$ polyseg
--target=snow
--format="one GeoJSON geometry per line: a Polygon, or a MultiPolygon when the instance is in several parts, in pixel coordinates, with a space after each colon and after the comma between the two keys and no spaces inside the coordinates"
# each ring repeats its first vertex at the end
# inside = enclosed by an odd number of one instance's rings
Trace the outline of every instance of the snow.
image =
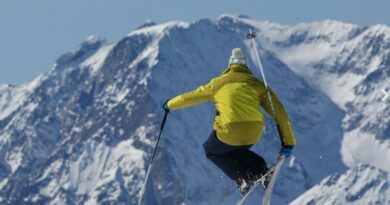
{"type": "Polygon", "coordinates": [[[85,60],[81,65],[81,66],[90,68],[93,75],[95,75],[99,72],[98,71],[102,66],[108,54],[112,49],[115,45],[113,44],[109,44],[102,47],[94,54],[85,60]]]}
{"type": "Polygon", "coordinates": [[[93,44],[98,42],[104,40],[104,39],[96,35],[91,35],[89,36],[88,36],[84,42],[87,43],[93,44]]]}
{"type": "Polygon", "coordinates": [[[171,21],[173,22],[169,22],[152,26],[143,28],[133,31],[128,34],[128,36],[139,35],[144,35],[161,36],[167,33],[170,29],[175,28],[184,28],[182,29],[188,28],[188,27],[190,24],[186,22],[180,21],[171,21]]]}
{"type": "Polygon", "coordinates": [[[11,168],[11,172],[14,173],[21,164],[23,162],[23,158],[24,152],[23,154],[22,150],[14,150],[8,157],[7,162],[11,168]]]}
{"type": "Polygon", "coordinates": [[[54,197],[54,195],[58,190],[60,187],[58,185],[58,181],[54,179],[55,180],[51,180],[46,186],[46,187],[40,190],[40,194],[43,196],[48,197],[54,197]]]}
{"type": "Polygon", "coordinates": [[[60,160],[56,160],[58,161],[54,161],[47,169],[45,169],[41,177],[37,179],[37,181],[41,181],[48,177],[48,175],[49,175],[51,171],[59,171],[61,167],[63,164],[60,160]]]}
{"type": "Polygon", "coordinates": [[[116,99],[117,102],[122,102],[129,93],[130,91],[130,89],[126,89],[123,91],[118,93],[116,99]]]}
{"type": "Polygon", "coordinates": [[[39,105],[36,103],[29,103],[28,105],[27,103],[26,109],[27,107],[27,111],[31,112],[35,110],[34,109],[39,105]]]}
{"type": "MultiPolygon", "coordinates": [[[[145,166],[143,162],[145,152],[133,147],[133,139],[129,139],[120,142],[119,144],[114,147],[110,147],[103,144],[99,144],[94,141],[92,141],[86,145],[81,154],[79,155],[68,165],[69,169],[69,179],[64,178],[52,179],[47,186],[40,190],[40,194],[49,197],[54,197],[53,195],[59,188],[70,189],[75,189],[77,195],[89,195],[90,197],[85,204],[97,204],[97,200],[100,187],[104,186],[116,179],[118,171],[122,170],[132,170],[138,174],[145,175],[143,168],[145,166]]],[[[51,174],[55,173],[61,170],[63,166],[62,162],[58,161],[47,168],[39,181],[43,180],[51,174]]],[[[146,134],[142,131],[147,128],[141,128],[138,134],[146,134]]],[[[126,183],[130,183],[132,179],[130,178],[124,179],[126,183]]],[[[115,192],[111,194],[115,197],[115,192]]]]}
{"type": "Polygon", "coordinates": [[[80,156],[77,160],[72,162],[70,166],[70,187],[76,188],[76,193],[80,195],[92,192],[96,185],[102,182],[101,176],[103,171],[104,171],[105,165],[108,160],[110,153],[110,149],[108,149],[102,145],[97,145],[91,144],[80,156]],[[91,153],[94,149],[96,151],[91,153]]]}
{"type": "Polygon", "coordinates": [[[359,164],[346,172],[347,173],[333,175],[326,178],[320,183],[312,188],[304,194],[293,201],[290,205],[300,205],[319,204],[323,205],[340,204],[390,204],[390,190],[389,188],[390,178],[388,173],[373,167],[359,164]]]}
{"type": "MultiPolygon", "coordinates": [[[[353,92],[353,88],[361,81],[364,79],[364,76],[358,75],[351,73],[338,77],[331,74],[325,77],[317,78],[316,77],[317,82],[312,84],[318,85],[340,108],[345,109],[345,104],[350,101],[354,99],[355,96],[353,92]]],[[[313,79],[315,78],[314,76],[313,79]]]]}
{"type": "MultiPolygon", "coordinates": [[[[37,77],[32,81],[16,87],[8,85],[0,85],[0,120],[1,120],[7,117],[17,110],[19,107],[23,105],[28,98],[31,93],[38,87],[40,86],[41,82],[45,79],[45,75],[40,75],[37,77]]],[[[33,104],[30,104],[30,109],[33,109],[33,104]]]]}
{"type": "MultiPolygon", "coordinates": [[[[4,189],[2,188],[8,183],[8,179],[6,178],[7,179],[3,179],[0,183],[0,189],[4,189]]],[[[0,197],[0,201],[1,203],[1,199],[0,197]]]]}
{"type": "MultiPolygon", "coordinates": [[[[138,55],[136,59],[132,61],[133,62],[129,65],[129,69],[134,69],[141,62],[145,60],[146,58],[148,67],[151,68],[158,64],[159,47],[159,43],[161,40],[162,36],[159,38],[157,38],[151,43],[142,51],[140,55],[138,55]]],[[[141,85],[147,86],[148,79],[150,78],[150,71],[149,71],[145,73],[141,73],[142,79],[137,83],[141,85]]]]}
{"type": "MultiPolygon", "coordinates": [[[[136,170],[141,176],[145,174],[143,171],[139,172],[144,166],[143,162],[144,152],[140,150],[136,149],[132,146],[133,140],[129,139],[121,142],[114,148],[105,147],[100,145],[93,145],[83,153],[78,160],[71,164],[72,169],[70,177],[72,182],[71,187],[76,187],[78,195],[89,194],[91,196],[85,204],[96,204],[96,202],[99,187],[115,179],[117,172],[121,169],[132,170],[136,170]],[[85,159],[88,159],[89,163],[85,163],[85,159]]],[[[132,179],[124,179],[127,181],[132,179]]]]}
{"type": "Polygon", "coordinates": [[[384,159],[390,159],[390,141],[379,141],[372,137],[372,135],[367,134],[363,133],[358,130],[353,130],[353,131],[345,133],[344,138],[342,142],[342,149],[341,151],[343,158],[344,163],[350,167],[353,167],[359,164],[364,163],[368,163],[388,172],[390,172],[390,163],[384,163],[384,159]]]}
{"type": "Polygon", "coordinates": [[[140,140],[149,145],[154,145],[154,142],[149,139],[146,137],[147,133],[149,133],[153,131],[154,127],[141,126],[135,131],[134,135],[135,133],[135,135],[140,137],[140,140]]]}
{"type": "MultiPolygon", "coordinates": [[[[386,129],[388,118],[388,109],[382,100],[382,89],[388,89],[388,76],[378,74],[386,73],[384,61],[389,54],[386,44],[390,39],[388,27],[381,25],[365,28],[331,20],[289,26],[232,15],[224,15],[215,20],[203,19],[194,23],[176,22],[148,26],[131,32],[122,41],[126,44],[99,43],[102,38],[90,36],[76,51],[80,51],[81,57],[76,60],[60,61],[48,72],[30,83],[20,86],[0,86],[0,149],[0,156],[5,156],[6,178],[0,182],[0,188],[6,190],[12,188],[17,192],[34,188],[31,192],[22,192],[24,203],[60,204],[68,200],[83,200],[82,204],[134,203],[141,187],[162,116],[160,105],[162,100],[192,89],[220,74],[226,64],[232,48],[238,46],[248,50],[248,43],[242,36],[250,26],[258,33],[257,39],[266,74],[271,87],[277,91],[289,113],[298,141],[297,149],[282,171],[276,187],[273,201],[277,204],[285,204],[302,194],[293,204],[315,203],[320,204],[345,204],[386,203],[389,166],[386,159],[390,158],[388,135],[374,133],[386,129]],[[81,92],[91,93],[92,101],[87,103],[88,109],[80,109],[77,98],[81,92]],[[30,160],[38,160],[42,166],[30,170],[24,166],[24,175],[18,175],[18,169],[23,163],[40,164],[30,160]],[[123,55],[110,55],[111,59],[107,62],[107,57],[113,49],[123,49],[123,55]],[[379,45],[377,54],[367,39],[377,39],[379,45]],[[12,177],[27,181],[22,184],[9,184],[12,177]],[[141,39],[145,44],[140,48],[131,47],[141,39]],[[34,151],[40,153],[38,159],[29,154],[34,151]],[[385,71],[366,79],[372,74],[381,69],[385,71]],[[8,164],[15,177],[7,172],[8,164]],[[339,179],[335,172],[343,173],[339,179]],[[364,117],[357,120],[359,113],[364,117]],[[131,55],[127,51],[134,49],[131,55]],[[120,66],[113,62],[121,62],[120,66]],[[2,120],[9,117],[9,121],[2,120]]],[[[212,128],[214,110],[211,103],[171,113],[163,134],[155,166],[147,193],[148,203],[207,204],[229,204],[240,196],[232,183],[212,164],[204,156],[202,145],[212,128]]],[[[273,163],[280,148],[279,139],[273,135],[274,127],[268,123],[262,141],[252,148],[262,154],[268,162],[273,163]]],[[[251,57],[250,66],[258,73],[251,57]]],[[[258,201],[258,194],[249,203],[258,201]]]]}

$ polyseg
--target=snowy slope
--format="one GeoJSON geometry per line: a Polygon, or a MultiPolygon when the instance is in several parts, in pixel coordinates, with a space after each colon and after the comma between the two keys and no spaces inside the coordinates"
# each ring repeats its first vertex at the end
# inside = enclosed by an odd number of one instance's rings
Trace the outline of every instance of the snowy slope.
{"type": "Polygon", "coordinates": [[[31,92],[37,87],[37,83],[40,81],[40,77],[38,77],[33,81],[20,86],[6,85],[0,85],[0,120],[5,118],[10,115],[20,107],[25,101],[28,97],[31,92]]]}
{"type": "Polygon", "coordinates": [[[12,103],[13,100],[12,99],[14,95],[13,93],[14,89],[12,86],[8,85],[0,85],[0,113],[2,113],[2,115],[8,115],[5,113],[9,113],[8,108],[9,110],[12,103]]]}
{"type": "Polygon", "coordinates": [[[324,179],[320,183],[292,202],[291,205],[306,205],[319,204],[323,205],[360,204],[364,205],[377,204],[390,204],[390,190],[389,186],[390,178],[389,173],[367,165],[358,165],[352,168],[345,173],[341,174],[335,174],[324,179]]]}
{"type": "MultiPolygon", "coordinates": [[[[160,104],[165,99],[195,88],[221,73],[227,64],[231,49],[235,47],[249,48],[249,43],[245,38],[248,29],[263,30],[258,37],[260,51],[269,84],[279,95],[287,108],[297,137],[298,145],[293,157],[289,159],[281,173],[274,195],[274,204],[287,204],[327,176],[346,171],[344,150],[346,125],[342,122],[352,115],[344,115],[343,109],[347,108],[334,96],[333,92],[313,82],[310,77],[299,71],[310,67],[297,67],[283,55],[277,45],[284,43],[290,46],[287,30],[318,32],[324,36],[345,35],[338,27],[328,34],[328,29],[318,30],[318,28],[335,22],[323,22],[291,27],[251,20],[247,18],[225,15],[215,20],[203,19],[192,23],[182,22],[171,22],[163,24],[146,23],[115,44],[95,36],[88,37],[80,46],[60,57],[53,68],[30,83],[19,87],[0,86],[0,175],[0,204],[135,204],[153,147],[162,115],[160,104]]],[[[145,204],[232,204],[239,196],[234,184],[205,158],[202,146],[212,128],[212,119],[215,111],[210,102],[193,108],[172,112],[169,117],[146,194],[145,204]]],[[[253,148],[263,155],[270,164],[275,161],[280,145],[272,120],[268,118],[262,141],[253,148]]],[[[253,53],[249,63],[253,71],[258,75],[253,53]]],[[[304,35],[301,41],[318,42],[309,35],[304,35]]],[[[255,194],[247,203],[252,205],[261,197],[255,194]]],[[[387,142],[382,134],[380,145],[387,142]]],[[[310,63],[321,63],[311,59],[306,60],[310,63]]],[[[323,75],[334,76],[333,71],[323,75]]],[[[360,135],[361,129],[352,129],[360,135]]],[[[363,162],[365,156],[356,156],[363,162]]],[[[378,139],[369,134],[368,139],[378,139]]],[[[341,25],[357,27],[336,22],[341,25]]],[[[379,153],[372,151],[374,157],[379,153]]],[[[389,149],[384,148],[385,155],[389,149]]]]}

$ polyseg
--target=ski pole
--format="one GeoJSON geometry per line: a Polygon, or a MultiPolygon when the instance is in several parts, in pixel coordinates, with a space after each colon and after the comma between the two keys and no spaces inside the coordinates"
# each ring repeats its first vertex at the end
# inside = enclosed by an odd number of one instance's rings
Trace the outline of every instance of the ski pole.
{"type": "Polygon", "coordinates": [[[275,112],[274,107],[272,101],[271,95],[269,91],[268,85],[266,79],[262,64],[260,58],[257,47],[257,44],[255,40],[253,39],[257,36],[256,35],[251,29],[249,29],[250,33],[247,36],[248,39],[250,39],[255,52],[256,59],[261,73],[267,93],[270,103],[273,116],[274,114],[275,116],[275,112]]]}
{"type": "MultiPolygon", "coordinates": [[[[253,29],[249,29],[250,34],[247,34],[247,38],[251,40],[252,45],[254,49],[257,62],[259,68],[262,76],[267,93],[267,96],[270,103],[272,115],[275,117],[276,115],[275,109],[273,104],[271,94],[267,83],[265,74],[263,68],[258,51],[257,46],[257,44],[255,40],[256,34],[251,30],[253,29]]],[[[280,128],[279,124],[275,121],[275,122],[280,139],[282,143],[283,146],[284,142],[284,141],[282,137],[280,128]]]]}
{"type": "Polygon", "coordinates": [[[144,181],[141,191],[141,193],[138,201],[138,205],[141,205],[143,197],[146,187],[148,180],[153,164],[156,153],[158,146],[166,121],[169,111],[165,111],[165,112],[162,123],[161,124],[159,133],[156,144],[155,145],[153,153],[150,161],[149,164],[146,175],[144,181]]]}
{"type": "MultiPolygon", "coordinates": [[[[276,114],[272,100],[271,94],[267,83],[262,64],[261,62],[259,52],[258,54],[257,44],[255,40],[256,34],[250,29],[249,28],[250,33],[246,35],[248,39],[250,39],[255,52],[257,62],[263,79],[267,94],[267,96],[270,102],[271,110],[272,113],[274,118],[276,117],[276,114]]],[[[270,187],[265,190],[265,191],[262,205],[270,205],[270,203],[273,187],[275,183],[276,177],[286,157],[282,154],[279,154],[277,162],[275,166],[275,172],[274,170],[275,177],[272,177],[271,180],[267,186],[270,187]]],[[[284,144],[279,124],[278,124],[275,119],[275,122],[282,145],[284,144]]]]}

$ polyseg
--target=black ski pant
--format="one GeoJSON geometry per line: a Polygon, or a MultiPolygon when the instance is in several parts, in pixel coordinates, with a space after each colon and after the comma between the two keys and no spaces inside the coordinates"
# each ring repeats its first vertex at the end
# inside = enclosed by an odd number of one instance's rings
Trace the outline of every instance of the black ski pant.
{"type": "Polygon", "coordinates": [[[256,175],[263,174],[267,173],[267,166],[265,160],[254,152],[249,150],[253,145],[239,146],[234,146],[226,144],[222,142],[218,139],[215,131],[213,131],[209,137],[203,145],[207,158],[209,159],[227,175],[231,179],[236,181],[240,178],[247,179],[256,175]]]}

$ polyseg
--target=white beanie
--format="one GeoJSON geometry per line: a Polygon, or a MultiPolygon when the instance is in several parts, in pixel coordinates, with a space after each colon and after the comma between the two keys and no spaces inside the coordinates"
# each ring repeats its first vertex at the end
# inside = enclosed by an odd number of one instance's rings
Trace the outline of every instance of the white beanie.
{"type": "Polygon", "coordinates": [[[244,55],[243,50],[242,52],[241,48],[234,48],[232,51],[232,53],[229,60],[229,65],[234,64],[241,64],[245,65],[247,64],[247,60],[245,56],[244,55]]]}

